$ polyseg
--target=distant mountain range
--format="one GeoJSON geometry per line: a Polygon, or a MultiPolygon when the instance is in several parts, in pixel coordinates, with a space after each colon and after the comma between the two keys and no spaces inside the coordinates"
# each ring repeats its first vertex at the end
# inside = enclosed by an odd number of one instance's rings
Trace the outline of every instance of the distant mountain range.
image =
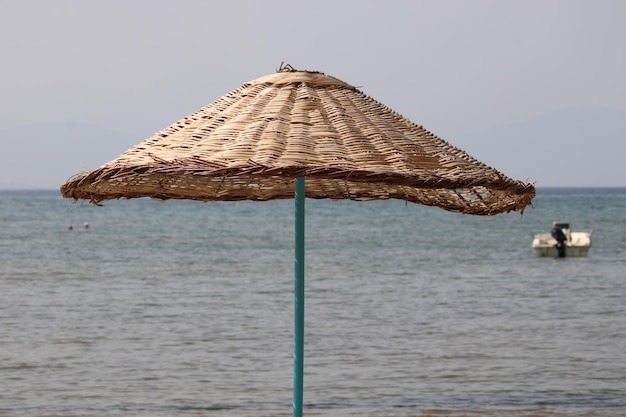
{"type": "Polygon", "coordinates": [[[626,153],[626,113],[618,109],[582,106],[563,109],[518,122],[496,126],[490,129],[449,139],[453,144],[468,152],[474,157],[515,179],[537,181],[537,187],[572,186],[595,186],[626,187],[626,164],[624,160],[626,153]]]}
{"type": "Polygon", "coordinates": [[[143,139],[130,134],[79,122],[45,122],[8,129],[0,129],[0,142],[2,149],[0,156],[0,188],[8,189],[56,188],[71,176],[85,170],[93,169],[114,158],[143,139]]]}
{"type": "MultiPolygon", "coordinates": [[[[623,160],[626,153],[626,113],[616,109],[593,107],[573,107],[542,115],[535,118],[493,127],[487,130],[446,139],[469,154],[515,179],[537,181],[537,186],[626,186],[626,165],[623,160]]],[[[119,155],[142,140],[134,135],[80,122],[47,122],[0,130],[0,189],[35,188],[45,189],[57,187],[71,176],[82,171],[95,168],[119,155]]]]}

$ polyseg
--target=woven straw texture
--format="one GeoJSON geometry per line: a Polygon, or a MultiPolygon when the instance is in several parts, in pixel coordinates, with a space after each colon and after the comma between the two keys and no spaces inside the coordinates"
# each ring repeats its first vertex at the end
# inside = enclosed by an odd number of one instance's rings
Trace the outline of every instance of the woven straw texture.
{"type": "Polygon", "coordinates": [[[159,132],[97,169],[74,176],[61,186],[63,196],[97,203],[107,199],[148,197],[163,199],[191,199],[205,201],[267,200],[293,198],[295,177],[306,177],[306,198],[319,198],[363,200],[395,198],[463,213],[485,215],[514,211],[522,212],[535,195],[534,185],[513,180],[475,159],[344,82],[319,72],[297,71],[286,65],[274,73],[249,82],[159,132]]]}

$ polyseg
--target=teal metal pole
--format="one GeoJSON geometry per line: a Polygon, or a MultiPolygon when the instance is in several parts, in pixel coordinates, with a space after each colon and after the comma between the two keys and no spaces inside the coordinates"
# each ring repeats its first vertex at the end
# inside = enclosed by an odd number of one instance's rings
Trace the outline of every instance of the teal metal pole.
{"type": "Polygon", "coordinates": [[[295,271],[294,275],[295,281],[294,296],[295,294],[294,325],[294,372],[293,395],[293,417],[302,417],[303,401],[303,373],[304,351],[304,303],[305,299],[304,282],[304,257],[305,253],[304,249],[305,223],[305,177],[295,178],[295,271]]]}

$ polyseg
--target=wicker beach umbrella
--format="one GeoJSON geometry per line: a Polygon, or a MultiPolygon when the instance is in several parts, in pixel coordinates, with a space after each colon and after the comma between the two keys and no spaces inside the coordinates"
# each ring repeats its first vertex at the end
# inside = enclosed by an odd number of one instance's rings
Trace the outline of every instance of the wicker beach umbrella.
{"type": "Polygon", "coordinates": [[[74,176],[60,187],[64,197],[89,200],[94,203],[110,199],[148,197],[159,199],[189,199],[207,201],[265,200],[295,198],[296,208],[294,395],[294,416],[302,414],[302,389],[304,314],[304,198],[368,200],[395,198],[467,214],[488,215],[513,211],[522,212],[535,195],[534,184],[514,180],[475,159],[341,80],[319,72],[294,70],[291,66],[281,66],[277,72],[246,83],[215,101],[162,130],[97,169],[74,176]]]}

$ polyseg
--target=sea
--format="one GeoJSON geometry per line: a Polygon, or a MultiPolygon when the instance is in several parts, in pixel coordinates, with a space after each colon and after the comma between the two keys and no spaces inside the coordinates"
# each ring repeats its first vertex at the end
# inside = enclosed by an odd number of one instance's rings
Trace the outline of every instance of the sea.
{"type": "MultiPolygon", "coordinates": [[[[539,188],[532,207],[523,212],[486,217],[465,215],[396,200],[362,202],[306,200],[304,416],[332,417],[478,416],[483,417],[626,417],[626,188],[539,188]],[[594,231],[588,258],[538,258],[531,247],[533,234],[550,232],[553,221],[569,221],[574,231],[594,231]]],[[[196,417],[284,417],[292,413],[294,284],[294,201],[234,202],[157,201],[145,199],[107,201],[100,206],[63,199],[58,190],[0,190],[0,417],[196,417]]]]}

